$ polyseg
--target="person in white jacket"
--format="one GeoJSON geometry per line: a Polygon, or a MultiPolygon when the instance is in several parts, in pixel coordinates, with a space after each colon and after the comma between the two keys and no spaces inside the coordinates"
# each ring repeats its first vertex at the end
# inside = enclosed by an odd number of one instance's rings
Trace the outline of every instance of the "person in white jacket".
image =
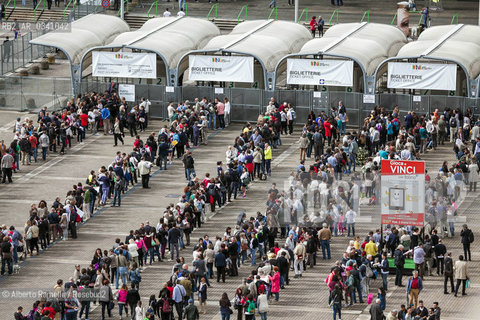
{"type": "Polygon", "coordinates": [[[469,187],[469,191],[472,192],[472,191],[476,192],[478,179],[479,179],[478,167],[476,163],[472,162],[468,167],[469,171],[468,176],[469,187]]]}
{"type": "Polygon", "coordinates": [[[143,307],[142,306],[142,302],[140,301],[138,301],[137,307],[135,309],[135,320],[144,320],[145,318],[145,311],[143,307]]]}
{"type": "Polygon", "coordinates": [[[262,292],[259,291],[258,293],[259,293],[257,300],[258,307],[258,311],[260,315],[262,320],[266,320],[267,318],[267,314],[269,305],[268,304],[268,300],[266,295],[264,291],[262,292]]]}
{"type": "Polygon", "coordinates": [[[142,187],[145,188],[149,188],[148,184],[149,182],[150,175],[150,171],[152,166],[152,164],[150,161],[146,161],[145,158],[146,157],[142,157],[140,162],[138,164],[138,169],[141,176],[142,182],[142,187]]]}

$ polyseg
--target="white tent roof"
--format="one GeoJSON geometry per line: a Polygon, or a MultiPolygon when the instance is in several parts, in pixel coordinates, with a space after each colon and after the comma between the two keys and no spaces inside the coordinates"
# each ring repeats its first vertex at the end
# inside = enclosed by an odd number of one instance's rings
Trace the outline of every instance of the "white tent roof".
{"type": "MultiPolygon", "coordinates": [[[[459,30],[448,38],[440,45],[426,55],[429,57],[433,57],[441,59],[452,59],[461,64],[466,68],[468,73],[471,78],[476,78],[480,73],[480,27],[472,25],[464,25],[459,30]]],[[[397,56],[401,57],[420,56],[433,46],[443,37],[453,30],[458,25],[444,25],[429,28],[422,32],[417,41],[408,44],[399,51],[397,56]]]]}
{"type": "Polygon", "coordinates": [[[120,34],[109,46],[128,46],[160,53],[165,59],[170,69],[176,66],[179,60],[184,54],[191,50],[195,50],[203,47],[208,40],[220,34],[218,27],[211,22],[204,19],[193,18],[189,17],[176,18],[172,17],[162,18],[149,19],[139,30],[120,34]]]}
{"type": "Polygon", "coordinates": [[[262,61],[265,66],[267,72],[273,72],[278,61],[286,55],[297,52],[305,42],[311,39],[311,34],[304,26],[291,22],[274,20],[269,23],[266,20],[255,20],[251,21],[246,21],[239,24],[234,28],[230,34],[218,36],[210,40],[202,49],[207,50],[224,49],[253,55],[262,61]]]}
{"type": "Polygon", "coordinates": [[[111,42],[116,35],[130,30],[128,24],[120,18],[114,16],[94,14],[85,16],[78,20],[72,22],[71,28],[71,32],[53,32],[47,33],[30,41],[33,44],[55,47],[64,51],[70,58],[73,64],[78,64],[84,52],[93,47],[98,46],[102,46],[111,42]]]}
{"type": "Polygon", "coordinates": [[[308,53],[321,52],[351,57],[359,61],[363,66],[368,76],[374,74],[376,67],[385,59],[396,55],[400,48],[406,44],[407,40],[404,34],[396,27],[389,25],[373,23],[346,23],[335,25],[328,29],[323,38],[316,38],[309,41],[302,47],[299,53],[308,53]],[[344,41],[340,41],[343,37],[344,41]],[[335,42],[338,42],[335,46],[335,42]]]}

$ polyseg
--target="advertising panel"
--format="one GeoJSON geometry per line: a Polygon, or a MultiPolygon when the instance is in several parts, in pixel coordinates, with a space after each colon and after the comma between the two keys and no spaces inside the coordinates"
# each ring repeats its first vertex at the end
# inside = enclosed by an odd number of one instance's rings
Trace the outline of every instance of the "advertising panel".
{"type": "Polygon", "coordinates": [[[157,77],[156,66],[156,54],[150,53],[136,53],[114,52],[108,52],[92,51],[92,75],[98,77],[114,77],[137,78],[155,79],[157,77]]]}
{"type": "Polygon", "coordinates": [[[216,56],[194,55],[189,55],[189,80],[196,81],[218,81],[239,82],[254,83],[254,62],[253,57],[237,56],[216,56]]]}
{"type": "Polygon", "coordinates": [[[129,84],[119,84],[118,89],[118,94],[120,98],[124,97],[127,102],[134,102],[135,100],[135,85],[129,84]]]}
{"type": "Polygon", "coordinates": [[[453,64],[414,63],[388,62],[388,79],[387,86],[388,88],[409,89],[444,90],[448,90],[452,91],[456,90],[456,74],[457,66],[453,64]]]}
{"type": "Polygon", "coordinates": [[[349,87],[353,86],[353,61],[349,60],[324,60],[302,59],[287,59],[287,84],[308,85],[342,86],[349,87]]]}
{"type": "Polygon", "coordinates": [[[381,160],[381,224],[424,226],[425,202],[425,163],[421,161],[381,160]]]}

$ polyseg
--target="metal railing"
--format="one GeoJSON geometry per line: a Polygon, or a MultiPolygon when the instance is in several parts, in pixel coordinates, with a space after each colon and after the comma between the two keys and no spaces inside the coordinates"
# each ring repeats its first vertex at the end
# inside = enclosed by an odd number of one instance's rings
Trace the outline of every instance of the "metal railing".
{"type": "Polygon", "coordinates": [[[218,3],[214,3],[216,4],[213,4],[208,13],[206,17],[207,20],[209,20],[210,16],[211,15],[213,10],[215,9],[215,18],[218,18],[218,3]]]}
{"type": "Polygon", "coordinates": [[[36,111],[45,106],[51,109],[55,109],[65,104],[67,100],[72,98],[71,83],[69,79],[30,77],[16,77],[0,77],[0,108],[22,111],[36,111]]]}
{"type": "Polygon", "coordinates": [[[418,27],[422,26],[421,25],[422,20],[424,16],[424,14],[421,14],[420,17],[418,24],[418,27]]]}
{"type": "Polygon", "coordinates": [[[366,22],[370,22],[370,10],[366,10],[368,11],[365,11],[362,17],[360,22],[364,22],[365,18],[367,19],[366,22]]]}
{"type": "MultiPolygon", "coordinates": [[[[125,5],[124,8],[124,14],[128,14],[129,12],[129,1],[127,0],[121,0],[119,1],[123,1],[125,5]]],[[[118,17],[122,16],[121,15],[121,8],[119,8],[117,14],[118,17]]]]}
{"type": "Polygon", "coordinates": [[[339,22],[339,9],[336,9],[332,14],[329,20],[329,27],[332,26],[332,20],[336,19],[335,20],[337,25],[339,22]]]}
{"type": "MultiPolygon", "coordinates": [[[[396,11],[391,22],[391,25],[395,24],[395,20],[397,16],[397,12],[396,11]]],[[[421,13],[419,14],[423,13],[421,11],[413,10],[408,12],[411,13],[421,13]]]]}
{"type": "Polygon", "coordinates": [[[71,7],[72,12],[75,8],[75,7],[77,0],[70,0],[67,5],[63,11],[63,19],[66,20],[66,16],[67,18],[70,14],[67,15],[67,11],[72,3],[72,9],[71,7]]]}
{"type": "Polygon", "coordinates": [[[46,53],[51,51],[49,47],[38,46],[30,44],[30,40],[46,33],[45,31],[36,31],[29,32],[19,37],[14,42],[13,40],[5,42],[0,45],[0,75],[16,72],[14,71],[37,59],[46,55],[46,53]]]}
{"type": "Polygon", "coordinates": [[[391,22],[391,25],[394,25],[397,15],[397,13],[395,13],[391,22]]]}
{"type": "Polygon", "coordinates": [[[46,0],[40,0],[40,1],[34,9],[34,22],[37,22],[41,15],[45,9],[46,5],[46,0]],[[43,2],[43,8],[42,6],[41,12],[37,20],[37,12],[39,9],[39,8],[42,4],[43,2]]]}
{"type": "Polygon", "coordinates": [[[456,21],[455,24],[459,24],[458,23],[459,14],[458,13],[454,15],[453,16],[451,22],[451,24],[455,23],[453,22],[456,21]]]}
{"type": "Polygon", "coordinates": [[[302,18],[304,15],[305,13],[305,23],[308,23],[308,8],[304,8],[301,13],[300,17],[298,18],[297,23],[301,23],[299,22],[303,19],[302,18]]]}
{"type": "Polygon", "coordinates": [[[158,0],[154,2],[153,2],[150,7],[148,11],[147,12],[147,19],[150,19],[150,13],[154,6],[155,6],[155,17],[159,16],[158,15],[158,0]]]}
{"type": "Polygon", "coordinates": [[[6,3],[5,8],[9,8],[11,2],[13,1],[13,9],[17,8],[16,7],[16,0],[10,0],[6,3]]]}
{"type": "Polygon", "coordinates": [[[278,20],[278,11],[277,7],[273,7],[271,10],[271,11],[268,17],[268,20],[270,20],[274,12],[275,12],[275,20],[278,20]]]}
{"type": "Polygon", "coordinates": [[[248,5],[243,5],[245,6],[242,6],[241,10],[238,15],[237,18],[237,22],[240,22],[240,18],[244,10],[245,12],[245,20],[247,20],[247,11],[248,5]]]}

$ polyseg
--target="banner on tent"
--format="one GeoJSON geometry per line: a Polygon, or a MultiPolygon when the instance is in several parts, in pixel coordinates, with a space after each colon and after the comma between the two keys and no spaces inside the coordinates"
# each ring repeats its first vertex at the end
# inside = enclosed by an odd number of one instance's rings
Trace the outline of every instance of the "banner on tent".
{"type": "Polygon", "coordinates": [[[131,84],[119,84],[118,89],[118,94],[120,98],[126,98],[124,99],[128,102],[134,102],[135,100],[135,85],[131,84]]]}
{"type": "Polygon", "coordinates": [[[353,61],[349,60],[324,60],[302,59],[287,59],[287,84],[308,85],[342,86],[348,87],[353,86],[353,61]]]}
{"type": "Polygon", "coordinates": [[[189,55],[189,80],[196,81],[218,81],[239,82],[254,83],[254,62],[253,57],[235,56],[211,56],[189,55]]]}
{"type": "Polygon", "coordinates": [[[386,160],[381,160],[381,224],[424,226],[425,202],[425,161],[420,161],[386,160]]]}
{"type": "Polygon", "coordinates": [[[415,63],[388,62],[388,80],[387,87],[397,89],[418,89],[441,90],[456,90],[456,74],[457,66],[453,64],[415,63]]]}
{"type": "Polygon", "coordinates": [[[152,53],[136,53],[114,52],[108,52],[92,51],[92,75],[96,77],[114,77],[137,78],[155,79],[157,77],[156,68],[156,54],[152,53]]]}

